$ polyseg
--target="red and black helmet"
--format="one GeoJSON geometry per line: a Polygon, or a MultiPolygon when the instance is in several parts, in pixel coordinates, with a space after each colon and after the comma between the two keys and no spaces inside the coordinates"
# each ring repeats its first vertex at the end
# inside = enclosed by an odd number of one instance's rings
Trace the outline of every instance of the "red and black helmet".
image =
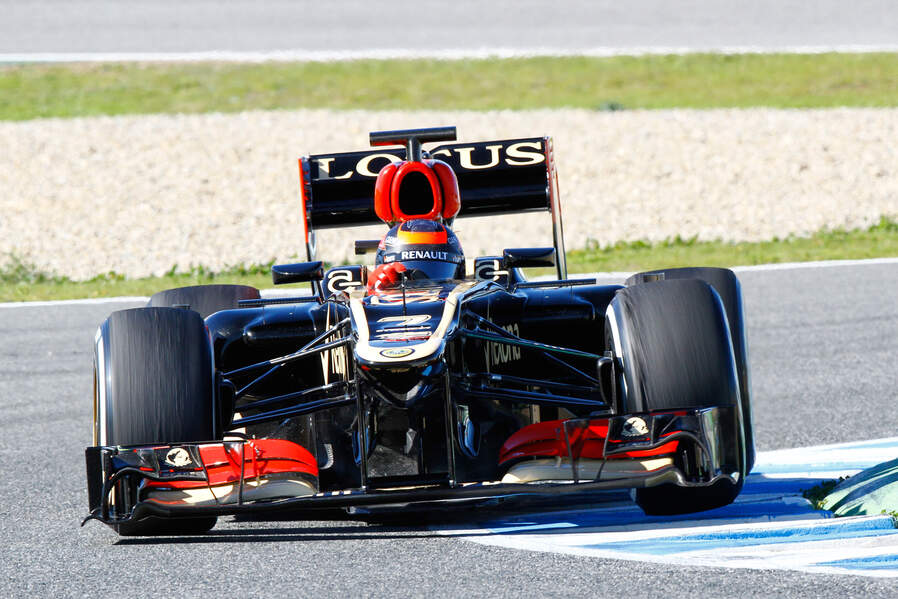
{"type": "Polygon", "coordinates": [[[465,260],[461,246],[455,234],[443,224],[434,220],[414,219],[393,226],[380,243],[376,254],[375,265],[384,265],[401,263],[411,279],[425,278],[435,280],[462,279],[465,275],[465,260]]]}

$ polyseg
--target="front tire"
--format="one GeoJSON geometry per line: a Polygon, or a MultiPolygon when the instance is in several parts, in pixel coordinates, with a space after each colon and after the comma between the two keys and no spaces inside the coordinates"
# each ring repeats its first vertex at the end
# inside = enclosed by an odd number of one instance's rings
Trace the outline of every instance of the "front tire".
{"type": "Polygon", "coordinates": [[[740,389],[740,403],[742,410],[743,425],[746,443],[746,453],[747,471],[751,472],[755,459],[755,452],[751,403],[751,383],[741,285],[735,273],[731,269],[706,267],[684,267],[649,271],[636,274],[628,278],[625,284],[630,286],[655,280],[690,279],[702,280],[713,288],[718,293],[725,309],[733,347],[740,389]]]}
{"type": "Polygon", "coordinates": [[[156,293],[150,298],[147,307],[186,307],[199,313],[204,319],[210,315],[220,310],[237,308],[240,300],[258,299],[261,297],[259,291],[254,287],[242,285],[220,284],[183,287],[165,290],[156,293]]]}
{"type": "MultiPolygon", "coordinates": [[[[619,389],[619,413],[666,411],[685,408],[732,407],[739,413],[739,388],[734,356],[723,305],[713,288],[700,280],[672,280],[646,283],[620,290],[610,304],[607,315],[610,348],[622,367],[619,389]]],[[[648,514],[676,514],[708,510],[731,503],[740,492],[746,471],[744,465],[744,439],[740,418],[736,418],[739,425],[730,431],[740,466],[740,476],[737,485],[723,479],[708,487],[684,487],[668,484],[636,490],[636,503],[648,514]]]]}
{"type": "MultiPolygon", "coordinates": [[[[95,437],[99,445],[147,445],[169,443],[209,441],[215,438],[215,386],[211,347],[202,317],[195,311],[173,308],[138,308],[115,312],[101,325],[96,344],[96,408],[95,437]]],[[[167,520],[152,518],[116,525],[115,529],[121,535],[193,534],[207,531],[215,525],[216,517],[167,520]]],[[[116,490],[116,501],[125,501],[116,490]]]]}

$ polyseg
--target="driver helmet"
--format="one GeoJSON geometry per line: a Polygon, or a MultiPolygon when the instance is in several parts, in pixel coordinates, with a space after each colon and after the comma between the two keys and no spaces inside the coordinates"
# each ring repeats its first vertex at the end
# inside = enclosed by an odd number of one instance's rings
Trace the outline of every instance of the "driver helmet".
{"type": "Polygon", "coordinates": [[[465,260],[461,246],[455,234],[443,224],[434,220],[415,219],[400,223],[391,228],[379,244],[375,259],[374,277],[369,277],[369,287],[374,283],[375,289],[390,284],[398,283],[398,272],[405,272],[405,279],[422,279],[441,280],[460,279],[465,277],[465,260]],[[392,273],[389,279],[378,277],[378,273],[392,273]]]}

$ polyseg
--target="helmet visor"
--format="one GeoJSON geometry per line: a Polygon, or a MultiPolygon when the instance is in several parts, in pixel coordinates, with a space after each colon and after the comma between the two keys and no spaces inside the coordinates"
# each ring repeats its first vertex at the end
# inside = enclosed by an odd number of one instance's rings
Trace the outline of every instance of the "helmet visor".
{"type": "Polygon", "coordinates": [[[422,279],[437,280],[446,280],[462,278],[461,269],[463,268],[463,264],[439,261],[425,260],[406,260],[400,262],[407,268],[406,275],[407,280],[418,280],[422,279]]]}

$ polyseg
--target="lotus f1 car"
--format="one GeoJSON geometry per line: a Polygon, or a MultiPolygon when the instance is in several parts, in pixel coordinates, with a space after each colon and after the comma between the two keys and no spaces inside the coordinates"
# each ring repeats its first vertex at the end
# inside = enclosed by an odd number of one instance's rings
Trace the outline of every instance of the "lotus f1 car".
{"type": "Polygon", "coordinates": [[[98,328],[96,342],[93,446],[86,449],[90,515],[124,534],[193,533],[210,529],[218,516],[280,511],[302,518],[337,509],[353,512],[540,501],[562,507],[577,497],[611,489],[629,489],[646,513],[665,514],[705,510],[728,504],[737,496],[754,460],[745,334],[739,282],[730,270],[706,268],[665,269],[633,275],[623,287],[567,276],[552,140],[547,137],[460,144],[449,127],[372,133],[370,150],[307,156],[299,160],[307,262],[272,267],[274,284],[309,283],[313,293],[268,299],[246,286],[214,285],[174,289],[154,294],[147,307],[115,312],[98,328]],[[527,211],[549,211],[555,247],[510,248],[497,255],[465,259],[451,226],[456,218],[527,211]],[[356,254],[375,253],[374,266],[337,266],[326,271],[316,257],[315,230],[382,222],[391,227],[382,240],[356,242],[356,254]],[[554,267],[556,279],[526,280],[522,268],[554,267]]]}

